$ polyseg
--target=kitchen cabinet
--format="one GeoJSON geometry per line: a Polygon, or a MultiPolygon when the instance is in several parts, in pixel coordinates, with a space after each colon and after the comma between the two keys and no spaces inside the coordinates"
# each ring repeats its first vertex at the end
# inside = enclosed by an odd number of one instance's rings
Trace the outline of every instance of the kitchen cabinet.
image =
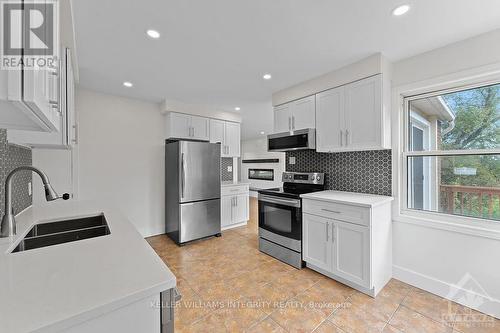
{"type": "Polygon", "coordinates": [[[210,142],[215,143],[221,143],[221,157],[240,157],[240,146],[241,142],[240,125],[239,123],[230,122],[216,119],[210,119],[210,142]]]}
{"type": "MultiPolygon", "coordinates": [[[[56,132],[60,130],[62,114],[60,109],[58,77],[59,73],[59,68],[55,65],[51,67],[30,68],[23,63],[18,69],[0,70],[0,128],[37,131],[48,132],[56,132]]],[[[56,28],[54,44],[56,45],[54,54],[47,53],[40,56],[54,57],[59,60],[58,48],[59,32],[56,28]]],[[[22,15],[12,17],[11,26],[18,26],[19,31],[23,32],[22,15]]],[[[53,10],[58,10],[56,6],[53,10]]]]}
{"type": "Polygon", "coordinates": [[[59,116],[59,130],[54,132],[29,131],[17,130],[9,130],[7,133],[9,142],[23,145],[27,145],[36,148],[72,148],[77,142],[77,127],[75,109],[75,90],[74,73],[71,58],[71,53],[70,49],[66,48],[62,51],[63,56],[61,62],[60,70],[58,75],[52,77],[58,79],[57,88],[59,89],[61,118],[59,116]]]}
{"type": "Polygon", "coordinates": [[[274,132],[278,133],[316,127],[315,112],[315,96],[309,96],[274,108],[274,132]]]}
{"type": "Polygon", "coordinates": [[[332,152],[389,149],[390,145],[389,139],[390,121],[386,114],[383,103],[382,73],[347,85],[325,91],[316,95],[316,115],[317,123],[316,128],[317,144],[316,151],[321,152],[332,152]]]}
{"type": "MultiPolygon", "coordinates": [[[[372,205],[362,205],[354,199],[352,203],[347,203],[343,198],[340,203],[303,197],[303,257],[308,267],[374,297],[385,285],[390,280],[392,273],[392,229],[390,200],[382,201],[372,205]]],[[[351,193],[346,195],[356,198],[356,194],[351,193]]],[[[359,194],[358,196],[363,199],[367,195],[359,194]]],[[[375,195],[373,200],[379,200],[375,195]]]]}
{"type": "Polygon", "coordinates": [[[187,139],[205,141],[209,141],[209,119],[203,117],[179,113],[171,112],[166,115],[166,139],[187,139]]]}
{"type": "Polygon", "coordinates": [[[234,184],[236,185],[223,186],[221,190],[221,228],[226,229],[246,224],[249,218],[249,185],[244,185],[234,184]]]}

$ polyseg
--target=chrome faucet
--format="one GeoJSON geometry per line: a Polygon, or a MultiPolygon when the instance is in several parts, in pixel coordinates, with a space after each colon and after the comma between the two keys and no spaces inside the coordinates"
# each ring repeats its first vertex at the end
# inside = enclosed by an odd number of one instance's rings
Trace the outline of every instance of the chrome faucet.
{"type": "Polygon", "coordinates": [[[40,176],[42,180],[45,191],[45,196],[47,201],[53,201],[59,199],[68,200],[70,196],[67,192],[61,196],[58,195],[52,187],[47,176],[40,170],[34,167],[28,166],[21,166],[11,171],[8,175],[6,179],[5,186],[5,210],[4,215],[1,222],[0,229],[0,238],[8,237],[16,235],[16,224],[14,215],[12,210],[11,191],[12,183],[12,179],[15,174],[20,171],[26,170],[34,172],[40,176]]]}

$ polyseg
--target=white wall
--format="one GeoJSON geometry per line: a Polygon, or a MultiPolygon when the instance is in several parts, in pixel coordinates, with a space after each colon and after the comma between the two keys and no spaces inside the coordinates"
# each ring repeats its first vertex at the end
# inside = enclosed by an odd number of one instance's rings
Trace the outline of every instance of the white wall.
{"type": "MultiPolygon", "coordinates": [[[[444,223],[425,223],[399,215],[399,207],[396,201],[394,208],[394,230],[393,234],[394,276],[402,280],[445,297],[449,296],[454,300],[500,318],[500,238],[479,236],[476,232],[468,232],[463,228],[446,227],[444,223]],[[448,293],[459,283],[458,293],[448,293]],[[465,285],[461,285],[465,281],[465,285]]],[[[457,43],[398,62],[394,65],[393,88],[393,138],[399,138],[399,121],[401,113],[399,94],[406,89],[429,86],[447,81],[459,80],[468,74],[473,78],[493,68],[500,70],[500,29],[499,30],[457,43]]],[[[400,187],[399,170],[397,165],[394,169],[394,193],[399,198],[400,187]]],[[[401,148],[396,141],[394,147],[394,162],[399,161],[401,148]]]]}
{"type": "Polygon", "coordinates": [[[79,168],[80,200],[99,200],[115,204],[129,219],[144,237],[164,232],[164,120],[159,111],[159,105],[151,103],[78,89],[76,97],[76,108],[79,118],[79,168]]]}

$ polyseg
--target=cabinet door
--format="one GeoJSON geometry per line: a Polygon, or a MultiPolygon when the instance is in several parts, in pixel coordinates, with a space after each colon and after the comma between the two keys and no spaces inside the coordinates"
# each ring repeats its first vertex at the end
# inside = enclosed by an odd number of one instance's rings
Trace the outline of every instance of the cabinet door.
{"type": "Polygon", "coordinates": [[[346,87],[346,107],[345,111],[346,123],[346,130],[345,137],[348,148],[360,149],[381,148],[382,144],[382,90],[381,75],[377,75],[348,85],[346,87]]]}
{"type": "Polygon", "coordinates": [[[331,257],[332,253],[331,249],[330,220],[313,215],[303,214],[303,255],[304,261],[327,271],[331,271],[331,257]]]}
{"type": "Polygon", "coordinates": [[[191,119],[191,124],[192,130],[191,134],[193,139],[210,141],[209,140],[209,119],[204,117],[192,116],[191,119]]]}
{"type": "Polygon", "coordinates": [[[177,113],[171,113],[166,116],[169,117],[169,130],[168,128],[170,138],[191,138],[191,117],[188,115],[177,113]]]}
{"type": "Polygon", "coordinates": [[[357,225],[333,220],[332,241],[333,247],[332,251],[333,263],[332,273],[337,275],[347,280],[370,289],[370,235],[369,228],[357,225]]]}
{"type": "Polygon", "coordinates": [[[293,102],[291,114],[292,118],[291,122],[292,130],[297,130],[316,127],[315,112],[316,107],[315,104],[315,96],[310,96],[293,102]]]}
{"type": "Polygon", "coordinates": [[[288,103],[274,108],[274,133],[278,133],[290,131],[291,129],[291,105],[292,104],[288,103]]]}
{"type": "Polygon", "coordinates": [[[223,196],[225,197],[221,197],[221,227],[223,228],[228,226],[232,224],[232,217],[233,201],[233,197],[231,196],[223,196]]]}
{"type": "Polygon", "coordinates": [[[340,87],[338,88],[332,89],[316,95],[316,118],[317,122],[316,127],[316,150],[319,152],[331,152],[341,150],[345,139],[343,134],[344,122],[344,103],[345,87],[340,87]]]}
{"type": "Polygon", "coordinates": [[[240,157],[240,123],[226,122],[225,125],[225,144],[227,148],[228,153],[226,154],[230,157],[240,157]]]}
{"type": "Polygon", "coordinates": [[[224,146],[225,130],[225,122],[221,120],[211,119],[209,121],[210,128],[210,132],[209,135],[211,144],[212,143],[220,143],[224,146]]]}
{"type": "Polygon", "coordinates": [[[233,218],[233,223],[240,223],[248,221],[249,217],[249,198],[248,194],[244,194],[242,195],[238,195],[234,197],[233,218]]]}

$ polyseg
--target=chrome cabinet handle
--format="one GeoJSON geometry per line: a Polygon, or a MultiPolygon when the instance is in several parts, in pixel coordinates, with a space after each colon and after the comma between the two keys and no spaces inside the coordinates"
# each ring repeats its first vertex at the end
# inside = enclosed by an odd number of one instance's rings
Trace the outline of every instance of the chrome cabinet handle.
{"type": "Polygon", "coordinates": [[[325,225],[326,229],[326,242],[328,242],[329,238],[329,223],[328,221],[325,225]]]}
{"type": "Polygon", "coordinates": [[[73,130],[74,137],[71,141],[75,144],[79,143],[78,142],[78,127],[76,124],[72,126],[72,127],[74,131],[73,130]]]}
{"type": "Polygon", "coordinates": [[[332,224],[332,244],[335,243],[335,226],[336,225],[332,224]]]}
{"type": "Polygon", "coordinates": [[[291,124],[291,118],[289,115],[288,119],[289,131],[293,130],[292,129],[291,124]]]}
{"type": "Polygon", "coordinates": [[[192,137],[195,137],[195,129],[196,128],[192,127],[192,133],[193,131],[192,137]]]}
{"type": "Polygon", "coordinates": [[[340,130],[340,146],[343,146],[343,132],[344,131],[340,130]]]}
{"type": "Polygon", "coordinates": [[[330,212],[331,213],[339,214],[342,212],[336,211],[335,211],[327,209],[322,209],[322,211],[330,212]]]}
{"type": "Polygon", "coordinates": [[[346,145],[347,147],[349,142],[348,141],[349,131],[347,130],[345,131],[346,141],[346,145]]]}
{"type": "Polygon", "coordinates": [[[292,130],[295,130],[295,118],[296,117],[292,116],[292,130]]]}

